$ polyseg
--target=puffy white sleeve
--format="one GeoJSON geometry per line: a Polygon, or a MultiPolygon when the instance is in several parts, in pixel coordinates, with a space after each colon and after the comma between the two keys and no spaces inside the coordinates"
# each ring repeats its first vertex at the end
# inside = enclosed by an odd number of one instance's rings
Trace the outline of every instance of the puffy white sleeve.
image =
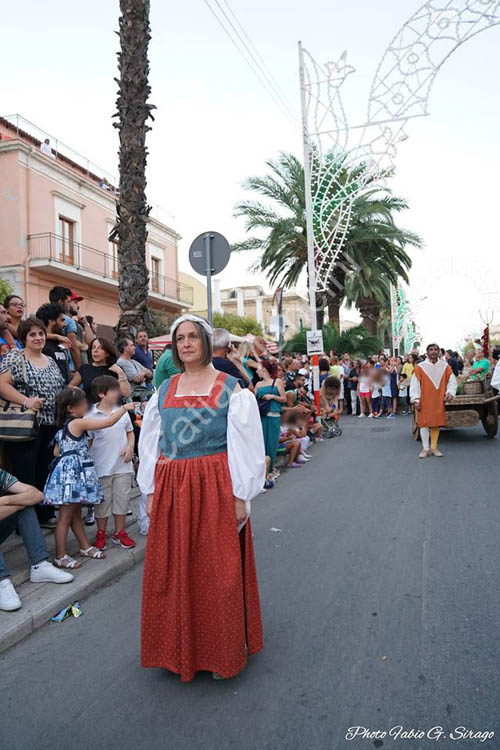
{"type": "Polygon", "coordinates": [[[158,394],[154,393],[147,404],[142,421],[138,447],[140,464],[137,475],[137,482],[142,492],[147,495],[154,493],[154,480],[156,464],[159,454],[159,444],[161,433],[161,421],[158,406],[158,394]]]}
{"type": "Polygon", "coordinates": [[[494,389],[500,390],[500,363],[497,363],[493,372],[493,374],[491,380],[491,385],[494,389]]]}
{"type": "Polygon", "coordinates": [[[420,382],[413,372],[410,383],[410,400],[413,404],[415,401],[420,399],[421,393],[420,382]]]}
{"type": "Polygon", "coordinates": [[[447,393],[453,396],[453,397],[456,396],[457,390],[457,381],[455,375],[451,373],[447,384],[446,393],[447,393]]]}
{"type": "Polygon", "coordinates": [[[262,491],[264,484],[266,471],[264,441],[261,420],[255,396],[247,389],[243,389],[231,395],[228,414],[227,442],[228,460],[232,483],[234,496],[246,501],[247,513],[250,513],[250,501],[262,491]]]}

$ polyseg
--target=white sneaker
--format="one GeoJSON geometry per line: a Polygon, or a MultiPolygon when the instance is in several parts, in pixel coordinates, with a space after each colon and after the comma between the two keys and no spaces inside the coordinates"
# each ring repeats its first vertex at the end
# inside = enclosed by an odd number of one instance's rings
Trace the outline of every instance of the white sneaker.
{"type": "Polygon", "coordinates": [[[0,610],[7,611],[11,611],[18,610],[23,605],[15,590],[15,589],[9,577],[0,581],[0,610]]]}
{"type": "Polygon", "coordinates": [[[30,568],[30,581],[34,583],[49,582],[61,584],[64,583],[68,583],[74,580],[74,575],[66,571],[57,568],[48,561],[46,560],[30,568]]]}
{"type": "Polygon", "coordinates": [[[365,416],[364,412],[363,414],[362,412],[359,416],[358,414],[358,418],[364,418],[365,416]]]}

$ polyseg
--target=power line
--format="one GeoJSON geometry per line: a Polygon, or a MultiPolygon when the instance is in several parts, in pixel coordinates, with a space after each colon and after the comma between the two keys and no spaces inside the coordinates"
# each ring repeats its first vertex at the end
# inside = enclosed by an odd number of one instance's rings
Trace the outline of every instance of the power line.
{"type": "MultiPolygon", "coordinates": [[[[279,99],[270,85],[267,81],[266,77],[262,71],[260,66],[246,44],[243,42],[244,46],[248,53],[246,54],[208,1],[209,0],[203,0],[221,27],[261,84],[262,84],[277,105],[290,122],[295,127],[298,125],[286,107],[279,99]],[[253,59],[256,64],[251,63],[253,59]]],[[[236,28],[234,26],[218,2],[215,0],[221,11],[233,29],[236,28]]],[[[241,40],[241,35],[235,30],[237,35],[241,40]]]]}
{"type": "MultiPolygon", "coordinates": [[[[256,61],[260,68],[265,74],[268,81],[293,118],[297,118],[293,108],[293,107],[282,90],[274,76],[270,70],[262,56],[257,49],[233,10],[227,0],[222,0],[222,1],[232,16],[258,59],[256,61]]],[[[215,1],[220,8],[218,0],[215,1]]],[[[220,11],[224,12],[222,7],[220,11]]],[[[234,32],[238,33],[236,28],[234,32]]],[[[242,40],[241,40],[244,44],[246,43],[242,40]]],[[[251,50],[247,50],[251,53],[251,50]]]]}

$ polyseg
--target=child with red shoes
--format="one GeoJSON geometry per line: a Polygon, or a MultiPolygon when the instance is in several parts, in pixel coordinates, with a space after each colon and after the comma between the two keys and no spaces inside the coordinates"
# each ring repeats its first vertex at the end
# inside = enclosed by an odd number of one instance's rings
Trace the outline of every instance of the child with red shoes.
{"type": "MultiPolygon", "coordinates": [[[[113,426],[106,429],[88,433],[91,454],[98,477],[104,492],[104,501],[95,506],[95,515],[98,529],[94,545],[98,550],[106,550],[108,538],[107,529],[108,518],[113,514],[115,530],[111,538],[112,543],[126,549],[133,549],[136,545],[124,529],[126,515],[129,509],[129,502],[133,469],[134,435],[132,423],[128,414],[124,414],[113,426]]],[[[88,416],[94,418],[105,418],[118,409],[117,403],[121,395],[118,381],[110,376],[105,375],[95,378],[92,384],[92,395],[95,402],[88,416]]]]}

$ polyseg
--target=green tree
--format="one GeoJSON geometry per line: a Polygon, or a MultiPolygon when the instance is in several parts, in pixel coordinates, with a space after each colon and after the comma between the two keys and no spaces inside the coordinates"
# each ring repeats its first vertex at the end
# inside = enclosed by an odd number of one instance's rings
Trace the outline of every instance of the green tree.
{"type": "Polygon", "coordinates": [[[148,103],[150,92],[148,50],[150,35],[149,14],[150,0],[120,0],[121,15],[119,22],[120,51],[118,55],[119,74],[116,121],[115,126],[119,132],[119,155],[120,191],[117,203],[117,222],[110,235],[110,239],[118,238],[119,285],[120,317],[117,328],[118,334],[148,327],[149,319],[147,304],[148,298],[149,274],[146,263],[147,222],[150,210],[146,198],[146,163],[147,159],[146,134],[151,128],[146,124],[155,106],[148,103]]]}
{"type": "MultiPolygon", "coordinates": [[[[378,352],[381,347],[379,339],[375,336],[371,335],[362,325],[358,325],[340,333],[336,327],[329,324],[322,327],[324,351],[328,353],[332,350],[339,354],[348,353],[352,355],[362,355],[366,356],[378,352]]],[[[294,336],[285,343],[284,350],[291,352],[306,353],[307,349],[307,343],[306,330],[301,330],[294,336]]]]}
{"type": "Polygon", "coordinates": [[[0,276],[0,302],[2,302],[8,295],[13,294],[14,290],[10,283],[6,280],[0,276]]]}
{"type": "Polygon", "coordinates": [[[213,314],[213,326],[216,328],[223,328],[227,330],[231,333],[238,336],[244,336],[249,333],[261,336],[263,335],[262,326],[258,323],[256,319],[250,316],[240,316],[230,313],[224,314],[217,312],[213,314]]]}
{"type": "MultiPolygon", "coordinates": [[[[272,284],[278,283],[286,288],[295,286],[302,272],[307,266],[307,241],[305,211],[304,173],[300,161],[292,154],[282,152],[277,159],[266,162],[271,173],[263,177],[250,177],[244,183],[244,187],[265,197],[271,204],[255,200],[247,200],[236,204],[234,216],[245,218],[245,231],[257,233],[234,246],[235,251],[260,250],[260,256],[253,269],[265,273],[272,284]]],[[[400,275],[406,280],[411,261],[405,249],[408,245],[421,246],[421,241],[418,236],[395,225],[393,214],[408,208],[404,201],[391,195],[389,191],[373,187],[368,182],[366,190],[354,200],[350,227],[343,250],[336,263],[329,284],[329,294],[317,296],[318,313],[318,325],[322,326],[322,310],[328,302],[329,321],[338,328],[340,307],[345,297],[347,275],[351,272],[373,279],[378,276],[395,282],[400,275]]],[[[339,161],[336,182],[338,194],[332,194],[331,201],[338,202],[343,195],[352,177],[339,161]]],[[[368,292],[368,297],[358,300],[364,303],[364,317],[373,335],[376,331],[372,324],[373,304],[379,305],[376,293],[369,291],[365,279],[365,287],[368,292]]],[[[360,178],[365,167],[361,164],[354,176],[360,178]]]]}

